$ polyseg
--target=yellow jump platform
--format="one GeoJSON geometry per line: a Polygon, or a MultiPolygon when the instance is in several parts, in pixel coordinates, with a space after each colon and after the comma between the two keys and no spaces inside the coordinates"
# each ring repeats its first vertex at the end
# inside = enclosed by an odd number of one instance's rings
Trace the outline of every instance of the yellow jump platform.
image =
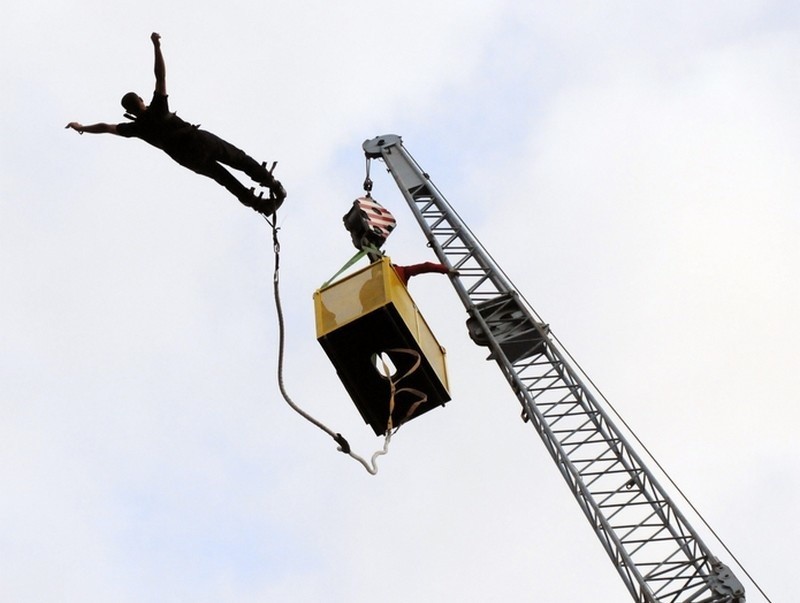
{"type": "Polygon", "coordinates": [[[377,435],[383,435],[387,430],[391,392],[391,386],[380,361],[376,364],[375,357],[385,354],[397,370],[391,378],[395,383],[396,391],[392,418],[393,426],[420,415],[450,400],[444,348],[439,344],[394,270],[388,257],[384,258],[314,293],[314,298],[317,339],[333,364],[342,382],[366,423],[370,425],[377,435]],[[427,398],[421,404],[420,391],[427,398]]]}

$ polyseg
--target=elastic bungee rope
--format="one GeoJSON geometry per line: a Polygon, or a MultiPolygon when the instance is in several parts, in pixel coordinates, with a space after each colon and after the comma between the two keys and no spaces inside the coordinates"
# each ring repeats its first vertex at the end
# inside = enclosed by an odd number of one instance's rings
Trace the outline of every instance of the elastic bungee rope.
{"type": "MultiPolygon", "coordinates": [[[[300,408],[291,398],[286,390],[283,375],[285,355],[285,322],[282,307],[280,292],[280,244],[278,236],[277,215],[273,212],[271,221],[267,216],[262,214],[272,230],[274,260],[273,289],[279,329],[278,362],[278,368],[277,372],[279,389],[284,399],[292,409],[318,428],[328,434],[338,445],[337,449],[356,460],[372,475],[376,475],[378,470],[376,462],[378,457],[387,454],[393,430],[388,427],[385,435],[383,447],[372,455],[370,462],[352,451],[349,443],[341,434],[336,432],[300,408]]],[[[389,379],[392,391],[391,406],[394,401],[394,383],[389,379]]]]}

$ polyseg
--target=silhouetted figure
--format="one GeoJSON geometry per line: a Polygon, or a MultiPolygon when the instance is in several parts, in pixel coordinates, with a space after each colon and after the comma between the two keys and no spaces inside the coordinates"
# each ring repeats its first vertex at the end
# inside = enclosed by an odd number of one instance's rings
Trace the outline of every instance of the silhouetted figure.
{"type": "Polygon", "coordinates": [[[281,204],[287,195],[284,188],[273,176],[268,169],[241,150],[215,135],[185,121],[169,110],[166,83],[166,70],[160,43],[160,34],[154,33],[150,37],[154,47],[155,65],[155,90],[150,104],[146,105],[141,97],[132,91],[124,95],[121,102],[126,111],[126,116],[132,121],[116,124],[98,123],[85,126],[77,122],[72,122],[65,126],[81,133],[110,133],[125,137],[139,138],[163,151],[178,163],[221,184],[242,203],[266,215],[272,214],[281,204]],[[255,182],[269,189],[269,198],[261,198],[243,184],[221,164],[242,171],[255,182]]]}

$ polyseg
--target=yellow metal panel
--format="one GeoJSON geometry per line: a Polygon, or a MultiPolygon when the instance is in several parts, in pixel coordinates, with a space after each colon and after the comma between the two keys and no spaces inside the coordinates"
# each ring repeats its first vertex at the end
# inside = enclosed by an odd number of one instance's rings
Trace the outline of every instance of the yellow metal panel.
{"type": "MultiPolygon", "coordinates": [[[[393,349],[411,350],[420,355],[422,363],[419,369],[401,385],[422,390],[428,397],[429,402],[419,407],[414,417],[449,400],[448,382],[444,350],[439,344],[392,266],[389,258],[385,257],[371,265],[323,289],[316,291],[314,295],[317,338],[331,360],[362,415],[378,435],[385,430],[388,413],[388,385],[372,363],[372,356],[393,349]]],[[[389,354],[398,369],[408,362],[408,354],[389,354]]]]}
{"type": "Polygon", "coordinates": [[[446,388],[448,387],[444,348],[440,345],[412,299],[406,287],[399,278],[389,262],[388,258],[384,258],[385,262],[384,274],[388,297],[404,321],[420,348],[423,354],[428,360],[446,388]]]}
{"type": "Polygon", "coordinates": [[[316,329],[318,338],[354,320],[387,303],[386,295],[382,275],[383,263],[375,263],[325,288],[315,292],[316,329]]]}

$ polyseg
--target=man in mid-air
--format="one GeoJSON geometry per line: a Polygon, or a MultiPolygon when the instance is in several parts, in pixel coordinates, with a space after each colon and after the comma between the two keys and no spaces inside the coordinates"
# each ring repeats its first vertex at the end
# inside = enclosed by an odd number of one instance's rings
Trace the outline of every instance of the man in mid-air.
{"type": "Polygon", "coordinates": [[[161,50],[160,35],[153,32],[151,39],[154,48],[155,64],[155,90],[150,104],[146,105],[140,96],[132,92],[125,94],[121,101],[131,121],[117,124],[99,123],[87,125],[71,121],[66,127],[81,133],[110,133],[125,137],[136,137],[162,150],[178,163],[221,184],[242,203],[265,215],[272,215],[286,197],[285,190],[268,169],[241,150],[215,135],[185,121],[169,110],[166,83],[166,68],[161,50]],[[244,185],[221,164],[242,171],[255,182],[269,190],[269,196],[256,195],[254,189],[244,185]]]}

